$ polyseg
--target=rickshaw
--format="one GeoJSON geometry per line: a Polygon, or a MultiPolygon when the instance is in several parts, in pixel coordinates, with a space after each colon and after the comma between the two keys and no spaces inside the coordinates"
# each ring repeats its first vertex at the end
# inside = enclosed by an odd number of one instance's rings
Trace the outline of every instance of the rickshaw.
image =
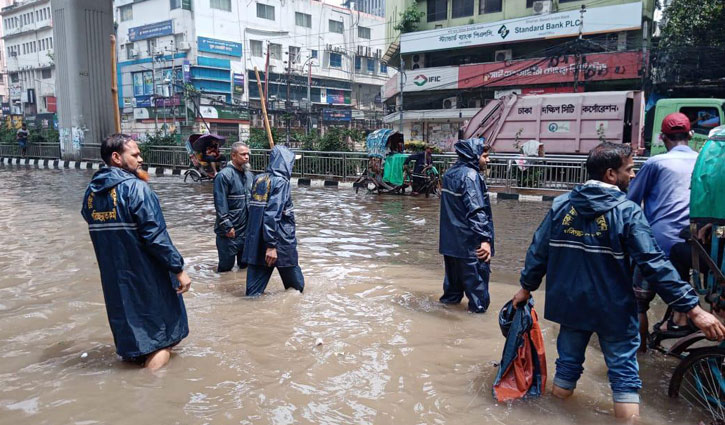
{"type": "Polygon", "coordinates": [[[225,156],[218,154],[218,149],[224,145],[226,138],[213,134],[202,134],[196,133],[190,135],[186,143],[186,149],[189,156],[190,163],[189,168],[184,173],[184,181],[186,182],[189,177],[193,182],[212,181],[216,173],[224,167],[225,163],[225,156]],[[215,149],[218,155],[215,159],[218,164],[216,171],[211,163],[210,158],[206,155],[209,149],[215,149]]]}
{"type": "MultiPolygon", "coordinates": [[[[688,242],[692,248],[692,260],[691,283],[716,315],[725,318],[725,257],[722,252],[725,245],[725,125],[711,131],[708,140],[700,152],[693,173],[691,183],[690,214],[691,227],[688,242]],[[702,234],[709,229],[709,238],[697,239],[698,230],[702,234]]],[[[692,406],[703,409],[712,419],[711,424],[725,424],[725,343],[709,344],[701,330],[680,338],[667,350],[660,344],[665,339],[657,329],[649,336],[649,346],[681,359],[670,380],[668,392],[670,397],[682,399],[692,406]]]]}
{"type": "Polygon", "coordinates": [[[426,164],[418,173],[414,172],[415,168],[407,160],[410,155],[403,153],[404,143],[403,136],[400,132],[389,129],[380,129],[368,134],[366,141],[366,148],[368,155],[368,165],[354,184],[356,194],[361,187],[367,189],[368,193],[389,194],[405,194],[407,188],[412,186],[414,193],[420,193],[428,197],[439,193],[440,177],[437,169],[431,164],[426,164]]]}

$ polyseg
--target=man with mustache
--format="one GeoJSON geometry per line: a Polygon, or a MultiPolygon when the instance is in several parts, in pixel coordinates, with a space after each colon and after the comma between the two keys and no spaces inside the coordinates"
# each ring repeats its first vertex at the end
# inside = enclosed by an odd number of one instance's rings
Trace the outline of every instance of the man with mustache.
{"type": "Polygon", "coordinates": [[[232,145],[231,152],[231,160],[226,167],[219,171],[214,179],[214,199],[216,214],[216,220],[214,229],[216,234],[216,243],[219,259],[217,271],[220,273],[229,271],[234,267],[235,259],[240,269],[246,268],[247,264],[242,261],[242,256],[248,217],[248,201],[251,196],[252,181],[254,177],[250,170],[249,161],[250,150],[248,146],[241,142],[237,142],[232,145]]]}
{"type": "Polygon", "coordinates": [[[95,173],[85,193],[81,213],[87,223],[99,267],[107,313],[117,352],[124,360],[142,364],[151,370],[159,369],[169,361],[172,347],[188,335],[188,324],[182,294],[189,290],[191,280],[183,269],[184,260],[171,242],[158,199],[147,183],[148,176],[141,167],[143,161],[137,144],[132,137],[124,134],[113,134],[101,143],[101,156],[107,167],[95,173]]]}

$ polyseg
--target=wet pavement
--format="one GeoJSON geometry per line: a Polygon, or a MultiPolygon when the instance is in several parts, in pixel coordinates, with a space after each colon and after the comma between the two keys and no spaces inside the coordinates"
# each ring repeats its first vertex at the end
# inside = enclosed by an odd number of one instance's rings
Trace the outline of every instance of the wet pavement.
{"type": "MultiPolygon", "coordinates": [[[[350,189],[295,188],[293,192],[298,226],[300,260],[306,280],[305,294],[284,291],[276,273],[264,297],[244,299],[244,271],[216,274],[211,184],[187,184],[177,177],[160,177],[151,181],[161,200],[172,239],[184,257],[193,281],[191,292],[185,296],[191,333],[176,349],[170,365],[155,375],[118,361],[106,317],[97,266],[86,226],[79,213],[83,192],[93,172],[74,170],[43,170],[0,165],[0,231],[2,235],[0,272],[0,424],[159,424],[552,424],[613,423],[606,369],[596,340],[589,345],[585,373],[572,400],[560,402],[550,396],[506,405],[493,402],[491,387],[504,343],[497,324],[497,311],[513,294],[528,242],[550,204],[500,200],[493,205],[497,255],[492,263],[491,310],[482,316],[466,313],[464,303],[450,308],[438,304],[443,274],[442,259],[438,254],[438,199],[356,194],[350,189]]],[[[665,396],[674,361],[655,352],[641,357],[643,423],[698,423],[699,413],[665,396]]],[[[543,321],[550,385],[554,366],[556,325],[543,321]]],[[[543,293],[535,295],[543,317],[543,293]]]]}

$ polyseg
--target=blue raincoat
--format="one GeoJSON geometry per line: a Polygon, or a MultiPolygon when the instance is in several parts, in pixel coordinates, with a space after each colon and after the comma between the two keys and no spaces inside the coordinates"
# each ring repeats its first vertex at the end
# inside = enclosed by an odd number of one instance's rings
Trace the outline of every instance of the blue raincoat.
{"type": "Polygon", "coordinates": [[[270,154],[270,160],[266,172],[256,177],[252,189],[252,199],[249,203],[249,218],[243,258],[246,263],[253,265],[266,266],[265,255],[267,248],[276,248],[278,257],[275,267],[281,268],[298,266],[297,242],[295,232],[296,228],[293,203],[291,198],[290,183],[295,157],[294,153],[284,146],[274,146],[270,154]]]}
{"type": "Polygon", "coordinates": [[[89,230],[99,267],[107,313],[118,355],[128,359],[137,358],[176,344],[188,335],[188,324],[183,298],[174,291],[179,285],[175,275],[183,270],[184,260],[171,242],[157,196],[147,184],[130,173],[119,168],[110,167],[99,170],[93,177],[84,196],[81,214],[89,225],[89,230]]]}
{"type": "Polygon", "coordinates": [[[622,337],[630,335],[634,338],[638,333],[637,309],[632,280],[632,264],[639,266],[645,280],[654,284],[656,293],[676,311],[686,312],[697,306],[698,298],[692,286],[680,280],[679,275],[657,244],[640,207],[627,199],[625,192],[593,182],[578,186],[569,193],[557,197],[535,234],[527,254],[520,281],[522,288],[533,291],[539,287],[544,276],[547,275],[545,318],[574,329],[596,332],[600,335],[622,337]]]}
{"type": "Polygon", "coordinates": [[[494,238],[494,232],[490,200],[485,182],[480,173],[479,159],[484,149],[484,139],[468,139],[457,142],[454,146],[459,160],[443,175],[441,200],[439,254],[464,259],[476,259],[475,251],[483,242],[490,242],[493,252],[494,238]]]}
{"type": "Polygon", "coordinates": [[[222,272],[229,271],[234,267],[235,259],[241,269],[247,266],[242,259],[248,216],[248,201],[251,197],[251,191],[253,175],[250,171],[239,171],[230,163],[214,177],[214,198],[216,214],[215,230],[216,236],[216,243],[219,259],[217,271],[222,272]],[[231,229],[235,229],[235,238],[225,236],[231,229]]]}
{"type": "Polygon", "coordinates": [[[490,202],[485,182],[480,174],[479,159],[484,151],[484,139],[468,139],[457,142],[455,146],[459,159],[443,176],[441,200],[439,253],[444,255],[445,270],[444,293],[440,301],[447,304],[459,304],[464,294],[469,298],[468,310],[481,314],[486,311],[490,302],[488,287],[490,272],[489,264],[477,259],[475,252],[483,242],[489,242],[493,253],[494,233],[490,202]]]}

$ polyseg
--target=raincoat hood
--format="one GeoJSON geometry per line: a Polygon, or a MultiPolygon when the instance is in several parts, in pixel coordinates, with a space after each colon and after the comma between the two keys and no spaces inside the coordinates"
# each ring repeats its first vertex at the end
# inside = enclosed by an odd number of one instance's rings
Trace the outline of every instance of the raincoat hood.
{"type": "Polygon", "coordinates": [[[479,159],[484,150],[485,143],[483,138],[472,138],[470,139],[460,140],[455,143],[454,147],[460,161],[472,166],[476,169],[480,169],[479,164],[479,159]]]}
{"type": "Polygon", "coordinates": [[[137,178],[135,175],[127,171],[117,167],[106,167],[95,173],[91,181],[89,186],[92,192],[96,193],[104,191],[116,186],[123,181],[137,178]]]}
{"type": "Polygon", "coordinates": [[[626,194],[621,191],[596,185],[587,184],[578,186],[571,191],[570,200],[577,212],[586,217],[592,217],[600,215],[613,209],[627,200],[626,194]]]}
{"type": "Polygon", "coordinates": [[[292,171],[295,159],[295,155],[288,147],[277,145],[271,150],[269,164],[267,168],[267,172],[275,176],[281,177],[289,180],[292,175],[292,171]]]}

